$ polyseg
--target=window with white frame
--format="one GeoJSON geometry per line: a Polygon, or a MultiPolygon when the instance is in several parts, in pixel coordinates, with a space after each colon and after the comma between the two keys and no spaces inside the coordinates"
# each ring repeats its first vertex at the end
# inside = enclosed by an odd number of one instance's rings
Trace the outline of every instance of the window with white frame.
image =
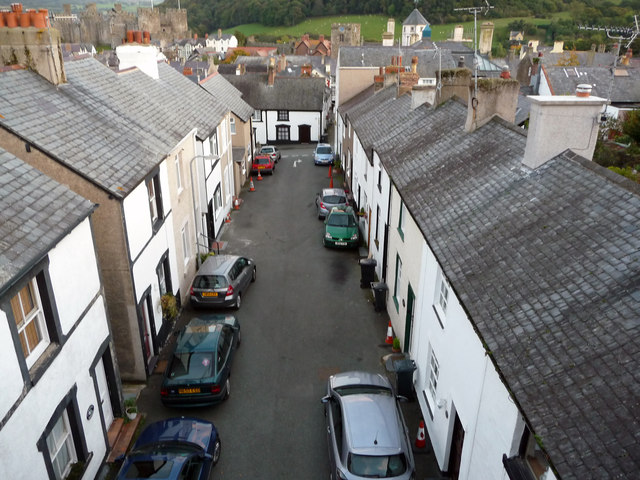
{"type": "Polygon", "coordinates": [[[182,152],[181,152],[177,155],[176,155],[174,160],[176,173],[176,184],[178,193],[180,193],[183,189],[181,174],[181,166],[182,152]]]}
{"type": "Polygon", "coordinates": [[[439,363],[434,352],[433,348],[431,348],[429,362],[429,369],[428,376],[429,374],[428,383],[428,389],[434,402],[436,402],[436,395],[438,382],[439,372],[439,363]]]}
{"type": "Polygon", "coordinates": [[[289,121],[289,111],[283,110],[278,110],[277,113],[277,120],[280,121],[289,121]]]}
{"type": "Polygon", "coordinates": [[[405,211],[404,202],[400,201],[399,210],[398,229],[398,233],[399,233],[401,238],[404,240],[405,217],[405,211]]]}
{"type": "Polygon", "coordinates": [[[214,132],[210,140],[211,148],[211,154],[214,155],[219,155],[218,145],[217,136],[217,132],[214,132]]]}
{"type": "Polygon", "coordinates": [[[230,129],[231,135],[235,135],[236,133],[236,124],[235,119],[234,117],[230,117],[230,129]]]}
{"type": "Polygon", "coordinates": [[[12,298],[10,302],[18,333],[24,357],[29,368],[33,365],[38,358],[44,351],[50,342],[41,299],[35,276],[12,298]]]}
{"type": "Polygon", "coordinates": [[[66,478],[77,458],[75,449],[67,411],[64,409],[61,415],[46,438],[46,443],[56,479],[59,480],[66,478]]]}
{"type": "Polygon", "coordinates": [[[451,287],[441,268],[439,269],[436,282],[436,288],[434,306],[437,318],[443,328],[448,306],[451,298],[451,287]]]}
{"type": "Polygon", "coordinates": [[[215,190],[214,195],[214,211],[217,213],[222,207],[222,199],[221,186],[222,185],[218,184],[215,190]]]}
{"type": "Polygon", "coordinates": [[[395,276],[394,291],[393,298],[397,311],[399,311],[399,301],[400,285],[402,274],[402,261],[399,255],[397,253],[396,258],[396,267],[395,276]]]}
{"type": "Polygon", "coordinates": [[[150,178],[146,182],[151,219],[154,227],[158,224],[161,219],[163,214],[162,209],[162,205],[160,187],[159,175],[157,174],[150,178]]]}
{"type": "Polygon", "coordinates": [[[181,233],[183,250],[184,262],[185,266],[188,262],[190,257],[190,245],[188,227],[188,221],[182,226],[181,233]]]}

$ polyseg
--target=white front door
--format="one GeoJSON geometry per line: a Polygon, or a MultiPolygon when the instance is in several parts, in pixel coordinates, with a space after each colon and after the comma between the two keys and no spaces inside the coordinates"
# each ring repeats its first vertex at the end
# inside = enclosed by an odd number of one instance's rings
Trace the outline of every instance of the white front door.
{"type": "Polygon", "coordinates": [[[101,358],[95,368],[98,387],[99,401],[100,399],[101,407],[103,413],[105,426],[108,431],[109,428],[114,419],[113,412],[109,394],[108,386],[103,361],[101,358]]]}

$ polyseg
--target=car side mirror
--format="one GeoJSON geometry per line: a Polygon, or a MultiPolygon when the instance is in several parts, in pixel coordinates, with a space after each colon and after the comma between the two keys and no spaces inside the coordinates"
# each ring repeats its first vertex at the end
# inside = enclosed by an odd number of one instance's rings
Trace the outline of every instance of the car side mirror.
{"type": "Polygon", "coordinates": [[[397,395],[396,398],[399,402],[404,403],[410,402],[409,401],[409,399],[405,396],[401,395],[397,395]]]}
{"type": "Polygon", "coordinates": [[[330,402],[331,401],[331,397],[329,396],[324,396],[326,397],[322,397],[321,402],[321,403],[326,404],[330,402]]]}

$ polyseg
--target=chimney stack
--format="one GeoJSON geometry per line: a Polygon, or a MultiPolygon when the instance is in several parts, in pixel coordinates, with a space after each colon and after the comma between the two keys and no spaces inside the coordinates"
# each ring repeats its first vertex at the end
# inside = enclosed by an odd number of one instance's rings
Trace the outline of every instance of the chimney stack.
{"type": "Polygon", "coordinates": [[[525,166],[534,169],[542,165],[552,158],[568,149],[590,160],[593,158],[599,126],[599,119],[607,100],[603,98],[590,96],[592,85],[582,84],[577,87],[576,96],[528,96],[531,102],[530,121],[523,162],[525,166]]]}
{"type": "Polygon", "coordinates": [[[468,113],[464,131],[470,132],[474,131],[490,121],[493,117],[497,116],[511,123],[514,123],[519,91],[519,82],[514,79],[479,79],[477,91],[474,92],[474,85],[470,84],[468,91],[469,92],[468,113]]]}
{"type": "Polygon", "coordinates": [[[43,9],[23,11],[22,4],[14,3],[9,11],[0,12],[7,26],[0,29],[0,65],[10,65],[17,64],[22,65],[36,72],[52,84],[57,85],[67,82],[64,67],[60,32],[53,28],[49,28],[48,10],[43,9]]]}
{"type": "Polygon", "coordinates": [[[221,39],[222,37],[222,31],[219,27],[218,32],[218,39],[221,39]]]}
{"type": "Polygon", "coordinates": [[[275,57],[270,57],[269,59],[268,74],[268,85],[273,87],[274,83],[276,74],[275,61],[275,57]]]}
{"type": "Polygon", "coordinates": [[[135,67],[153,79],[159,79],[158,61],[159,53],[158,48],[152,45],[139,44],[133,43],[128,43],[116,47],[116,55],[120,61],[119,66],[120,71],[130,68],[135,67]]]}

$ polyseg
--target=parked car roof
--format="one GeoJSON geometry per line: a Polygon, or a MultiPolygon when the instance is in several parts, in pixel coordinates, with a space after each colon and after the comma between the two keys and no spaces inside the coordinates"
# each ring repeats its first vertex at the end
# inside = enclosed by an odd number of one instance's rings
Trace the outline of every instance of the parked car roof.
{"type": "Polygon", "coordinates": [[[235,255],[214,255],[208,257],[203,263],[197,271],[197,275],[205,275],[224,274],[228,270],[229,266],[235,262],[240,257],[235,255]]]}

